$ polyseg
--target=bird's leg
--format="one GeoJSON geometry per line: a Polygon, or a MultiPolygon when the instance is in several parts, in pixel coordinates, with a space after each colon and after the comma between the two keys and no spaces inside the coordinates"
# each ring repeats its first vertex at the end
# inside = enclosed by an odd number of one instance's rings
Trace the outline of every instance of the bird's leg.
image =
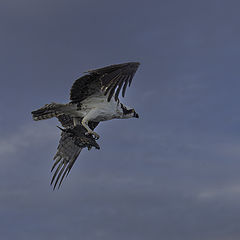
{"type": "Polygon", "coordinates": [[[89,134],[94,135],[92,136],[96,139],[99,139],[100,136],[95,132],[91,129],[90,128],[88,125],[88,122],[93,120],[97,118],[95,117],[97,117],[99,113],[97,109],[95,108],[93,109],[89,112],[85,116],[82,120],[81,123],[87,131],[85,134],[87,135],[89,134]]]}
{"type": "Polygon", "coordinates": [[[79,118],[73,117],[73,122],[74,126],[80,125],[79,124],[79,118]]]}
{"type": "Polygon", "coordinates": [[[87,131],[85,134],[85,135],[89,135],[89,134],[93,135],[95,139],[99,139],[100,136],[95,132],[89,128],[88,123],[88,121],[84,118],[83,117],[81,124],[82,122],[82,124],[85,128],[87,131]]]}

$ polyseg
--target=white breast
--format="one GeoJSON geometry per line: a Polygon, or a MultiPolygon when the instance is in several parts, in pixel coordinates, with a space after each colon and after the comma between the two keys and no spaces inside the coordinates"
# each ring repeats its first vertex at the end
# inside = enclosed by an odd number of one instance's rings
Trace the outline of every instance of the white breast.
{"type": "Polygon", "coordinates": [[[83,101],[81,103],[81,109],[78,113],[84,116],[89,115],[89,120],[98,121],[104,121],[109,120],[115,118],[120,118],[122,114],[119,108],[119,104],[112,98],[109,103],[107,100],[107,96],[105,96],[101,93],[99,93],[89,97],[83,101]]]}

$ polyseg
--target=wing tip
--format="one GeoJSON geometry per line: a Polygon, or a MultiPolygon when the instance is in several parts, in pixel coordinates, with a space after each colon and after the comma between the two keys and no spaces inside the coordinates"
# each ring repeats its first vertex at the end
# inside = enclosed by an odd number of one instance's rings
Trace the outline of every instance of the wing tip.
{"type": "Polygon", "coordinates": [[[137,69],[141,63],[139,62],[124,62],[126,63],[122,63],[109,65],[105,67],[95,69],[91,69],[85,72],[86,73],[90,74],[93,73],[97,73],[108,68],[115,67],[124,67],[129,66],[133,67],[137,69]]]}
{"type": "Polygon", "coordinates": [[[129,63],[125,63],[127,64],[135,67],[137,68],[142,64],[139,62],[127,62],[129,63]]]}

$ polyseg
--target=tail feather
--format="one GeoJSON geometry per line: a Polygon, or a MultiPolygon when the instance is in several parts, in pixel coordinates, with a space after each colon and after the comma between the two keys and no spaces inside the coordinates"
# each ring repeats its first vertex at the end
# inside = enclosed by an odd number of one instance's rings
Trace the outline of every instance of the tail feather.
{"type": "Polygon", "coordinates": [[[48,119],[54,117],[56,117],[62,114],[61,108],[63,105],[64,104],[50,103],[52,104],[47,104],[45,105],[41,108],[32,112],[33,120],[37,121],[40,120],[48,119]]]}

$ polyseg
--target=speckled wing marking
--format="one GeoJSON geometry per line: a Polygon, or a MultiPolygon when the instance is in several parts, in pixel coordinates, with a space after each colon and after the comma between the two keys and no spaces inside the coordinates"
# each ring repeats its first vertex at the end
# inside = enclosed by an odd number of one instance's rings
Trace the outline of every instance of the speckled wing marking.
{"type": "Polygon", "coordinates": [[[73,118],[70,116],[65,114],[61,114],[63,115],[60,115],[57,117],[62,126],[65,128],[73,127],[74,126],[73,122],[73,118]]]}
{"type": "MultiPolygon", "coordinates": [[[[74,127],[72,118],[67,115],[63,114],[57,117],[60,122],[65,129],[61,129],[62,131],[56,155],[54,157],[54,163],[52,167],[51,172],[55,170],[51,181],[51,185],[54,184],[53,188],[54,190],[58,183],[58,188],[60,187],[64,177],[68,175],[71,169],[80,153],[82,149],[86,147],[90,150],[93,147],[100,149],[99,145],[97,143],[94,138],[90,135],[86,136],[85,134],[86,130],[82,125],[78,125],[74,127]]],[[[90,122],[90,127],[94,129],[98,124],[97,122],[90,122]]]]}
{"type": "Polygon", "coordinates": [[[140,63],[136,62],[129,62],[127,63],[112,65],[106,67],[88,71],[88,74],[76,80],[73,85],[70,92],[70,100],[73,102],[80,102],[98,91],[103,91],[105,95],[109,94],[107,100],[110,101],[113,95],[114,95],[116,101],[122,88],[122,94],[123,98],[128,84],[130,86],[134,75],[139,67],[140,63]]]}

